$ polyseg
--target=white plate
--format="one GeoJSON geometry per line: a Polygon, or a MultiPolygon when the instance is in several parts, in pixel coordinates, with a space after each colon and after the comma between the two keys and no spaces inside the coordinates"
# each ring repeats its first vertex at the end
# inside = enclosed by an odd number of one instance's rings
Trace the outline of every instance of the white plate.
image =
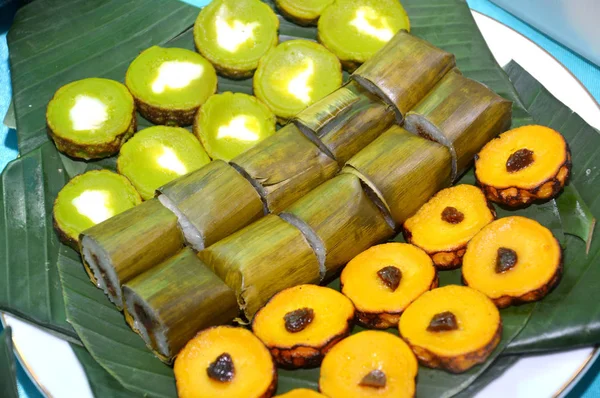
{"type": "MultiPolygon", "coordinates": [[[[596,128],[600,128],[600,109],[593,98],[574,76],[549,54],[519,33],[484,15],[474,12],[475,19],[496,59],[501,65],[505,65],[512,59],[518,62],[547,88],[553,95],[582,116],[585,120],[596,128]]],[[[7,315],[6,322],[13,327],[13,337],[21,362],[47,397],[62,398],[74,397],[81,398],[93,397],[84,372],[72,351],[67,343],[36,328],[7,315]],[[56,366],[59,357],[61,366],[56,366]]],[[[520,360],[478,394],[478,397],[550,397],[563,393],[588,365],[595,350],[590,347],[558,353],[532,356],[520,360]]]]}

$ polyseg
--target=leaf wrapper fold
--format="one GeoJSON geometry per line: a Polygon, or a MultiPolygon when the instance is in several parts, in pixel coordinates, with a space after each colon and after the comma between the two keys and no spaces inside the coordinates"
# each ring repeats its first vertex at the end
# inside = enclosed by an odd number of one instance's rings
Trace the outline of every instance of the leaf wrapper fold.
{"type": "Polygon", "coordinates": [[[199,258],[228,285],[236,294],[238,303],[250,321],[255,313],[276,293],[286,288],[302,284],[320,282],[320,269],[316,254],[310,244],[299,230],[279,217],[271,214],[198,253],[199,258]]]}
{"type": "Polygon", "coordinates": [[[424,40],[412,35],[405,31],[399,31],[383,48],[354,72],[351,78],[395,107],[398,122],[402,123],[406,113],[418,103],[451,68],[455,67],[455,59],[454,55],[443,50],[424,40]]]}
{"type": "Polygon", "coordinates": [[[158,190],[162,195],[158,198],[178,216],[180,226],[187,243],[198,251],[226,237],[251,223],[264,215],[264,207],[260,196],[250,182],[231,166],[222,160],[215,160],[207,165],[162,187],[158,190]]]}
{"type": "Polygon", "coordinates": [[[563,192],[555,199],[561,220],[562,227],[565,233],[575,236],[579,238],[586,243],[586,255],[590,251],[593,235],[596,223],[596,219],[591,210],[584,201],[574,185],[571,184],[564,187],[563,192]]]}
{"type": "Polygon", "coordinates": [[[122,293],[121,286],[136,276],[154,267],[164,260],[174,255],[183,247],[184,241],[177,223],[177,217],[154,198],[107,220],[83,232],[80,236],[81,252],[84,266],[93,283],[104,290],[110,299],[119,309],[123,309],[122,293]]]}
{"type": "Polygon", "coordinates": [[[389,217],[386,210],[379,208],[371,198],[375,195],[368,187],[364,187],[359,178],[351,174],[340,174],[315,189],[281,213],[282,218],[295,225],[306,234],[314,234],[322,246],[324,252],[320,259],[327,280],[334,275],[350,260],[361,252],[375,244],[381,243],[394,235],[393,222],[389,217]],[[367,192],[371,192],[371,197],[367,192]]]}
{"type": "Polygon", "coordinates": [[[354,81],[350,81],[346,85],[309,107],[298,115],[293,121],[302,132],[318,145],[324,146],[326,152],[330,153],[338,162],[342,166],[351,157],[366,146],[391,126],[395,121],[395,114],[392,108],[375,95],[364,89],[354,81]]]}
{"type": "Polygon", "coordinates": [[[464,173],[472,163],[474,157],[485,144],[502,132],[506,131],[511,126],[512,103],[498,95],[479,82],[464,77],[457,69],[453,69],[445,76],[419,104],[406,115],[405,128],[413,133],[418,134],[447,146],[451,151],[453,158],[453,180],[464,173]]]}
{"type": "Polygon", "coordinates": [[[186,248],[157,266],[133,279],[123,286],[126,319],[130,325],[144,340],[149,348],[164,362],[170,363],[172,359],[195,334],[202,329],[212,326],[229,323],[238,315],[239,310],[234,292],[223,282],[198,258],[193,250],[186,248]]]}
{"type": "Polygon", "coordinates": [[[390,213],[395,224],[399,226],[416,211],[439,190],[450,185],[452,168],[451,163],[451,155],[448,149],[442,145],[417,136],[398,126],[393,126],[363,150],[349,160],[342,172],[355,174],[375,192],[385,204],[390,213]]]}
{"type": "Polygon", "coordinates": [[[278,213],[323,182],[333,177],[339,170],[338,163],[307,138],[294,124],[288,124],[275,134],[267,138],[252,148],[232,160],[232,165],[246,173],[265,201],[270,212],[278,213]]]}

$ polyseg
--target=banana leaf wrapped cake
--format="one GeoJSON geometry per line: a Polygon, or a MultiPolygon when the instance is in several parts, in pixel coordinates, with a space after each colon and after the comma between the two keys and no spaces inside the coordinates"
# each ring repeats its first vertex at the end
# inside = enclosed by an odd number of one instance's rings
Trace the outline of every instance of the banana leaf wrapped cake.
{"type": "Polygon", "coordinates": [[[293,124],[288,124],[274,135],[266,139],[246,152],[233,159],[231,163],[242,172],[246,174],[262,196],[270,212],[278,213],[320,184],[334,176],[339,170],[338,163],[312,142],[293,124]]]}
{"type": "Polygon", "coordinates": [[[281,217],[301,230],[308,239],[312,241],[317,253],[322,270],[327,279],[334,275],[349,261],[356,255],[366,249],[391,237],[394,233],[393,222],[389,217],[385,209],[377,206],[378,201],[374,193],[361,182],[359,178],[351,174],[341,174],[326,182],[315,189],[281,213],[281,217]]]}
{"type": "Polygon", "coordinates": [[[336,159],[341,166],[351,157],[371,142],[391,126],[395,121],[393,108],[381,99],[351,80],[344,86],[322,100],[309,107],[296,116],[294,122],[299,129],[326,152],[336,159]]]}
{"type": "Polygon", "coordinates": [[[447,148],[440,144],[425,139],[410,133],[401,127],[393,126],[381,136],[351,159],[344,168],[343,172],[356,175],[376,193],[391,213],[393,221],[399,226],[409,217],[413,215],[419,208],[423,204],[438,191],[451,184],[451,155],[447,148]]]}
{"type": "Polygon", "coordinates": [[[175,254],[183,248],[184,240],[177,224],[177,217],[156,199],[151,199],[129,210],[119,214],[95,226],[84,231],[80,236],[80,250],[85,268],[92,281],[107,294],[109,298],[119,309],[123,309],[122,285],[131,279],[155,266],[175,254]]]}
{"type": "Polygon", "coordinates": [[[201,250],[208,246],[246,226],[264,215],[265,211],[261,198],[252,185],[242,175],[226,162],[219,160],[215,160],[206,166],[160,188],[158,200],[177,215],[178,221],[187,243],[196,250],[201,250]]]}
{"type": "Polygon", "coordinates": [[[406,113],[418,103],[440,80],[447,72],[455,66],[455,59],[454,55],[444,51],[423,40],[411,35],[404,31],[399,31],[387,44],[368,61],[355,71],[351,78],[369,90],[377,94],[387,102],[395,107],[398,122],[402,123],[406,113]]]}
{"type": "Polygon", "coordinates": [[[286,288],[306,283],[318,283],[322,277],[317,257],[309,242],[299,230],[279,217],[271,214],[200,252],[198,256],[209,267],[236,293],[238,303],[248,319],[252,319],[255,313],[276,293],[286,288]]]}
{"type": "Polygon", "coordinates": [[[479,82],[466,78],[456,69],[448,73],[418,105],[407,114],[405,128],[410,131],[441,143],[449,148],[452,154],[453,170],[453,179],[462,174],[471,164],[476,153],[489,141],[510,127],[512,111],[512,103],[501,97],[479,82]]]}
{"type": "Polygon", "coordinates": [[[143,338],[146,343],[161,360],[169,362],[198,331],[208,327],[231,322],[239,311],[234,292],[206,267],[191,249],[185,248],[174,256],[145,273],[129,281],[123,288],[126,319],[132,328],[143,338]]]}

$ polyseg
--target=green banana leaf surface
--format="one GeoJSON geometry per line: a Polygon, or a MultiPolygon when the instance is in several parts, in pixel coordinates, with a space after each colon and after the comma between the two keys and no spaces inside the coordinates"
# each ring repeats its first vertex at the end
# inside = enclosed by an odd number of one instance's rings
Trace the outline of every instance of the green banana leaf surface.
{"type": "Polygon", "coordinates": [[[12,333],[10,327],[6,327],[0,334],[0,396],[7,398],[19,398],[16,381],[16,371],[15,358],[13,352],[12,333]]]}
{"type": "Polygon", "coordinates": [[[573,184],[566,186],[561,194],[556,200],[557,208],[561,217],[561,223],[565,234],[569,234],[578,237],[586,243],[586,255],[590,250],[596,223],[596,219],[591,210],[587,205],[573,184]]]}
{"type": "MultiPolygon", "coordinates": [[[[79,162],[60,155],[46,136],[44,115],[46,103],[58,87],[75,79],[98,76],[123,80],[128,63],[142,50],[152,44],[193,49],[191,27],[198,9],[173,0],[121,1],[38,0],[19,11],[9,36],[19,150],[25,155],[10,164],[3,174],[0,187],[4,198],[0,214],[0,239],[4,240],[7,253],[0,253],[0,272],[9,276],[0,282],[0,308],[72,340],[78,336],[89,351],[75,349],[87,372],[97,396],[113,390],[124,396],[148,395],[169,397],[176,395],[172,370],[153,357],[140,338],[129,329],[122,316],[89,281],[75,252],[58,242],[52,230],[51,208],[56,195],[69,178],[91,168],[114,168],[114,157],[97,162],[79,162]],[[64,288],[64,301],[58,275],[58,267],[64,288]]],[[[564,236],[558,207],[552,202],[519,211],[524,215],[537,219],[549,227],[566,246],[567,291],[561,294],[565,280],[544,302],[503,310],[505,331],[501,345],[487,363],[458,376],[421,368],[418,382],[418,395],[422,397],[450,396],[477,388],[507,366],[507,360],[501,359],[484,372],[505,346],[515,353],[580,345],[584,333],[588,343],[600,341],[594,321],[598,316],[588,302],[573,300],[574,288],[581,281],[591,285],[595,277],[589,274],[594,251],[598,252],[598,242],[592,242],[590,257],[581,258],[578,251],[584,243],[569,235],[564,236]],[[547,322],[546,316],[550,308],[560,308],[563,302],[569,302],[547,322]],[[546,300],[554,300],[552,306],[539,308],[546,300]]],[[[589,135],[596,132],[584,123],[579,125],[568,109],[554,99],[533,79],[523,75],[515,81],[516,66],[508,69],[519,93],[493,58],[474,22],[466,3],[460,0],[403,0],[411,21],[412,33],[456,54],[458,65],[465,75],[480,81],[514,102],[513,126],[533,123],[528,109],[540,123],[554,126],[556,111],[569,120],[560,125],[571,146],[576,167],[573,182],[592,211],[598,213],[593,200],[598,196],[592,179],[576,179],[584,163],[598,161],[597,154],[588,143],[589,135]]],[[[316,388],[318,369],[304,371],[280,372],[279,393],[300,386],[316,388]]],[[[303,28],[281,19],[281,39],[316,37],[315,28],[303,28]]],[[[251,81],[235,81],[219,78],[220,91],[251,92],[251,81]]],[[[442,283],[460,283],[459,271],[442,275],[442,283]]],[[[461,182],[474,182],[471,172],[461,182]]],[[[589,297],[589,292],[580,292],[580,298],[589,297]]],[[[140,118],[140,127],[149,126],[140,118]]],[[[509,213],[499,210],[501,216],[509,213]]]]}
{"type": "Polygon", "coordinates": [[[0,192],[3,199],[0,203],[0,241],[5,249],[0,251],[0,267],[3,276],[0,280],[0,308],[25,320],[36,324],[49,331],[74,340],[78,339],[71,325],[67,323],[61,286],[56,265],[60,244],[53,229],[51,216],[54,199],[68,178],[59,154],[50,142],[33,151],[23,156],[7,165],[0,179],[0,192]]]}

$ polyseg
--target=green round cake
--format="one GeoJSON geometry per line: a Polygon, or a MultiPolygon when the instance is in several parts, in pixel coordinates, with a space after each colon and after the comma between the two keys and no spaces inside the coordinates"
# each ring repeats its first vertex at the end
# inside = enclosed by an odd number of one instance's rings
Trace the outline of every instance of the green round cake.
{"type": "Polygon", "coordinates": [[[58,150],[74,158],[93,159],[108,157],[118,152],[121,146],[136,130],[135,107],[133,98],[127,88],[122,84],[112,80],[100,78],[90,78],[72,82],[58,89],[48,104],[46,114],[47,129],[58,150]]]}
{"type": "Polygon", "coordinates": [[[337,0],[323,11],[318,23],[318,37],[320,42],[337,56],[347,70],[352,71],[369,59],[380,49],[401,29],[410,31],[410,23],[406,12],[398,0],[337,0]]]}
{"type": "Polygon", "coordinates": [[[155,194],[156,189],[181,176],[200,168],[210,162],[210,158],[194,135],[187,130],[179,127],[155,126],[140,131],[123,146],[117,160],[117,168],[119,173],[127,177],[145,200],[151,199],[155,194]]]}
{"type": "Polygon", "coordinates": [[[279,21],[276,15],[268,5],[258,0],[214,0],[200,11],[194,26],[194,38],[196,47],[201,54],[211,61],[220,74],[234,78],[246,78],[251,76],[258,65],[259,60],[272,48],[278,44],[278,35],[279,21]]]}
{"type": "Polygon", "coordinates": [[[255,97],[241,93],[226,92],[222,94],[212,95],[200,109],[196,116],[194,124],[194,132],[211,158],[229,161],[252,147],[267,137],[275,133],[276,129],[276,118],[269,108],[255,97]]]}
{"type": "Polygon", "coordinates": [[[332,4],[335,0],[275,0],[276,5],[279,10],[285,17],[298,24],[304,26],[311,25],[315,25],[325,8],[332,4]]]}
{"type": "Polygon", "coordinates": [[[139,194],[126,177],[107,170],[93,170],[77,176],[69,181],[58,194],[54,203],[53,212],[54,226],[61,241],[77,250],[80,233],[109,218],[133,207],[141,203],[141,198],[139,194]]]}
{"type": "Polygon", "coordinates": [[[178,48],[163,48],[156,46],[152,46],[141,53],[130,65],[127,71],[125,82],[135,99],[140,114],[155,124],[166,125],[184,126],[192,124],[194,116],[197,110],[217,89],[217,78],[215,70],[210,62],[194,51],[178,48]]]}
{"type": "Polygon", "coordinates": [[[279,45],[261,59],[253,82],[254,94],[269,107],[282,123],[287,121],[312,104],[326,96],[341,86],[342,82],[342,72],[341,65],[337,57],[320,44],[307,40],[290,40],[279,45]]]}

